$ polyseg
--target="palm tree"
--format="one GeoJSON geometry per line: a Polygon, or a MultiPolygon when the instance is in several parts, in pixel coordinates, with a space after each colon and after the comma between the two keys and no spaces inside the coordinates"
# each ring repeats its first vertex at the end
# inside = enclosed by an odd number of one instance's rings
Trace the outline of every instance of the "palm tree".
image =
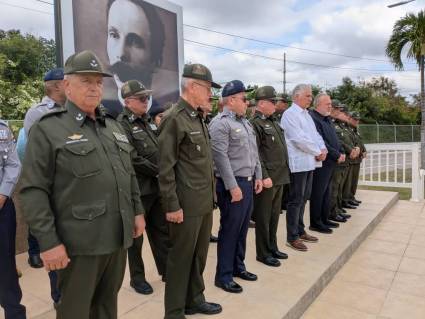
{"type": "Polygon", "coordinates": [[[402,50],[408,45],[407,58],[415,60],[420,70],[421,78],[421,137],[421,168],[425,169],[425,103],[424,80],[424,73],[425,37],[425,13],[422,9],[417,15],[410,13],[404,17],[399,19],[394,25],[392,34],[388,42],[386,49],[386,53],[390,60],[394,65],[396,69],[401,70],[403,69],[403,63],[401,58],[402,50]]]}

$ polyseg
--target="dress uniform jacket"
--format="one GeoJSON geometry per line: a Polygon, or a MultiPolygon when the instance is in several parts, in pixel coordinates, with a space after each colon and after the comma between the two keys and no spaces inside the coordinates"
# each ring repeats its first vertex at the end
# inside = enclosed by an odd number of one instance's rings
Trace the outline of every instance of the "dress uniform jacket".
{"type": "Polygon", "coordinates": [[[208,131],[200,113],[194,110],[184,99],[180,98],[177,104],[167,111],[159,128],[160,132],[159,137],[160,161],[159,184],[164,212],[176,211],[183,207],[185,216],[198,216],[211,213],[213,209],[213,200],[214,186],[211,148],[208,131]]]}
{"type": "Polygon", "coordinates": [[[283,131],[278,122],[276,121],[274,116],[267,117],[259,112],[256,112],[251,122],[256,133],[257,138],[257,142],[262,171],[262,179],[271,178],[274,185],[281,185],[290,183],[288,160],[288,156],[286,142],[283,135],[283,131]]]}
{"type": "Polygon", "coordinates": [[[152,194],[157,194],[159,190],[158,183],[158,160],[159,162],[157,137],[155,134],[152,126],[157,127],[153,124],[149,123],[147,113],[140,117],[139,117],[132,113],[128,108],[124,108],[124,111],[118,116],[118,120],[122,125],[130,142],[137,151],[137,156],[133,157],[133,164],[139,184],[140,191],[142,196],[152,194]]]}
{"type": "Polygon", "coordinates": [[[107,115],[101,107],[96,108],[96,119],[92,120],[73,103],[67,100],[65,108],[45,115],[31,130],[23,166],[20,195],[24,213],[33,233],[39,242],[41,251],[45,251],[63,243],[69,255],[99,255],[111,253],[122,247],[127,248],[133,243],[134,216],[143,213],[139,189],[131,160],[131,154],[133,150],[121,126],[107,115]]]}

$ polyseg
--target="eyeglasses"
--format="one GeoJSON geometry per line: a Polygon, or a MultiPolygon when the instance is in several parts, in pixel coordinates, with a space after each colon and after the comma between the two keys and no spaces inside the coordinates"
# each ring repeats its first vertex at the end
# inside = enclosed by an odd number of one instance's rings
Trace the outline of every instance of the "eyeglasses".
{"type": "Polygon", "coordinates": [[[194,81],[193,83],[201,86],[205,88],[209,91],[211,90],[211,87],[203,84],[201,83],[196,82],[194,81]]]}
{"type": "Polygon", "coordinates": [[[147,102],[146,101],[150,99],[150,95],[144,95],[140,96],[133,97],[130,99],[138,100],[143,103],[147,102]]]}

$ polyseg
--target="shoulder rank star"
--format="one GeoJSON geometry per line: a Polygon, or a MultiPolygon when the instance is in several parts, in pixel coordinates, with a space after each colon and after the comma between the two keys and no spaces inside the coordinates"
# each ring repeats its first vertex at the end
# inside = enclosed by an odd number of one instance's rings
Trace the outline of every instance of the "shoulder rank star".
{"type": "Polygon", "coordinates": [[[84,117],[83,116],[81,113],[78,113],[77,117],[76,115],[76,120],[79,121],[83,120],[84,117]]]}
{"type": "Polygon", "coordinates": [[[73,141],[80,140],[83,136],[84,135],[76,134],[71,135],[73,136],[68,136],[68,139],[73,140],[73,141]]]}

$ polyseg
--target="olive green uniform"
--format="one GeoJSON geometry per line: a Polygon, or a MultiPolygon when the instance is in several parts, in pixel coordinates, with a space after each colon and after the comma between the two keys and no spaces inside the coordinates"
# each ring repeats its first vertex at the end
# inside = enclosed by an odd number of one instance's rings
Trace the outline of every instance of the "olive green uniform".
{"type": "Polygon", "coordinates": [[[289,184],[290,180],[289,173],[287,148],[282,129],[274,116],[267,117],[257,111],[251,121],[256,134],[263,179],[271,178],[274,187],[268,188],[263,188],[262,192],[254,196],[254,205],[253,218],[256,224],[255,230],[256,236],[256,254],[259,259],[264,259],[271,256],[274,252],[278,251],[277,240],[276,236],[282,200],[283,185],[289,184]]]}
{"type": "MultiPolygon", "coordinates": [[[[137,151],[137,156],[133,157],[133,164],[136,174],[141,194],[141,200],[145,209],[146,231],[156,265],[159,274],[165,276],[166,272],[166,263],[168,252],[168,224],[166,223],[165,216],[160,203],[158,180],[158,161],[159,157],[157,137],[152,128],[153,124],[149,123],[147,113],[140,117],[131,112],[128,108],[124,108],[123,112],[118,116],[118,120],[122,125],[130,142],[137,151]]],[[[141,252],[143,243],[143,236],[134,239],[133,245],[128,250],[129,267],[130,271],[131,281],[136,282],[145,281],[145,270],[141,252]]]]}
{"type": "Polygon", "coordinates": [[[47,114],[31,128],[21,178],[21,189],[19,194],[24,214],[33,234],[37,238],[42,253],[63,243],[71,260],[66,268],[58,271],[59,287],[62,296],[57,308],[57,318],[74,319],[117,318],[117,295],[121,285],[125,269],[125,249],[132,245],[135,215],[143,213],[139,189],[131,160],[133,148],[130,144],[121,126],[113,119],[107,116],[101,107],[97,107],[95,120],[91,119],[72,102],[67,101],[64,109],[47,114]]]}
{"type": "Polygon", "coordinates": [[[338,137],[343,149],[346,156],[346,160],[338,164],[335,169],[332,178],[331,205],[330,217],[335,217],[339,213],[343,213],[342,206],[342,200],[344,181],[346,180],[347,174],[349,170],[349,155],[353,148],[355,147],[351,136],[347,130],[345,123],[341,121],[337,120],[333,120],[335,129],[338,137]]]}
{"type": "Polygon", "coordinates": [[[170,249],[167,264],[167,278],[165,292],[165,319],[178,319],[185,318],[184,313],[185,308],[194,308],[205,302],[203,273],[206,262],[212,223],[213,197],[214,188],[212,156],[208,131],[201,114],[182,98],[176,104],[166,112],[159,128],[159,150],[160,154],[159,165],[161,169],[159,173],[159,185],[164,212],[172,212],[183,209],[184,220],[181,224],[169,223],[170,239],[170,249]]]}
{"type": "MultiPolygon", "coordinates": [[[[359,157],[352,159],[348,158],[349,165],[347,175],[344,181],[343,189],[342,194],[342,199],[343,203],[347,203],[354,199],[352,193],[352,187],[353,183],[358,181],[358,176],[355,182],[356,171],[357,173],[357,177],[360,167],[361,159],[359,155],[359,157]]],[[[354,132],[352,127],[349,124],[345,123],[344,124],[345,129],[351,140],[354,147],[360,147],[359,140],[354,132]]]]}
{"type": "Polygon", "coordinates": [[[353,160],[351,164],[352,168],[351,169],[351,174],[348,184],[347,182],[346,194],[346,198],[351,201],[355,200],[355,196],[357,189],[360,171],[361,163],[363,159],[363,154],[366,150],[365,146],[358,131],[356,127],[349,127],[350,130],[356,145],[360,148],[360,153],[359,157],[353,160]]]}

